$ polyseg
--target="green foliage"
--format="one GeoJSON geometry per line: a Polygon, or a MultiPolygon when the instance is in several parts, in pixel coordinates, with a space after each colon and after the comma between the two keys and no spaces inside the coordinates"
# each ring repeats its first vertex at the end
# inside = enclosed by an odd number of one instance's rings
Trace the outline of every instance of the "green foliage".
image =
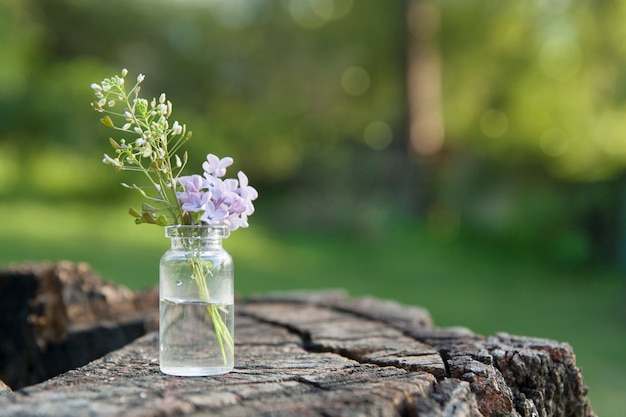
{"type": "MultiPolygon", "coordinates": [[[[217,2],[159,2],[112,0],[104,7],[101,1],[58,0],[53,2],[6,2],[0,5],[0,12],[10,24],[0,34],[0,44],[19,52],[15,60],[5,60],[0,66],[0,91],[14,89],[14,94],[1,96],[0,142],[9,142],[21,161],[59,145],[68,149],[64,152],[71,160],[72,154],[89,156],[97,152],[101,130],[89,123],[92,119],[84,105],[90,101],[87,85],[125,66],[133,73],[142,72],[150,74],[151,86],[160,86],[177,104],[177,115],[195,129],[196,139],[189,146],[190,163],[197,166],[209,148],[217,154],[231,154],[258,181],[283,181],[299,171],[304,157],[325,157],[337,142],[348,140],[362,143],[365,129],[372,123],[381,122],[386,126],[396,126],[402,121],[402,47],[403,31],[399,28],[388,30],[388,22],[403,19],[402,7],[337,0],[333,9],[309,9],[296,6],[296,2],[268,1],[251,2],[248,6],[227,6],[217,2]]],[[[30,173],[20,162],[15,178],[19,187],[27,184],[30,173]]],[[[147,95],[156,97],[162,92],[148,86],[147,95]]],[[[77,187],[75,194],[85,192],[77,187]]]]}
{"type": "Polygon", "coordinates": [[[523,154],[540,162],[557,177],[585,181],[611,178],[619,174],[626,162],[626,81],[622,69],[626,63],[626,45],[617,39],[623,39],[623,25],[617,23],[626,18],[626,7],[620,2],[593,2],[573,1],[551,2],[528,1],[498,2],[477,1],[473,2],[443,1],[442,6],[442,39],[445,112],[449,144],[459,147],[469,147],[503,161],[511,160],[523,154]]]}

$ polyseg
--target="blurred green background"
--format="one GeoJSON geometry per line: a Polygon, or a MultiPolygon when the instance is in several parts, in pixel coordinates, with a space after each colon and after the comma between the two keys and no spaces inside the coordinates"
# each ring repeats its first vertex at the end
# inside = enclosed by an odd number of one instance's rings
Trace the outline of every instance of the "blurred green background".
{"type": "Polygon", "coordinates": [[[193,130],[190,168],[198,167],[208,152],[235,157],[235,170],[244,169],[260,193],[250,229],[238,231],[224,244],[236,260],[238,294],[284,289],[343,287],[355,295],[370,294],[428,308],[438,326],[462,325],[487,336],[499,331],[560,340],[572,344],[588,385],[593,408],[602,417],[619,417],[626,408],[626,293],[624,277],[626,270],[626,70],[626,4],[617,1],[525,0],[502,2],[471,0],[406,0],[397,2],[337,0],[0,0],[0,263],[67,259],[88,262],[105,278],[136,288],[157,285],[157,261],[169,244],[158,226],[135,226],[125,211],[138,197],[118,184],[124,178],[100,162],[110,134],[91,107],[91,84],[128,68],[130,81],[139,73],[146,74],[142,95],[149,98],[166,91],[175,108],[173,117],[193,130]]]}

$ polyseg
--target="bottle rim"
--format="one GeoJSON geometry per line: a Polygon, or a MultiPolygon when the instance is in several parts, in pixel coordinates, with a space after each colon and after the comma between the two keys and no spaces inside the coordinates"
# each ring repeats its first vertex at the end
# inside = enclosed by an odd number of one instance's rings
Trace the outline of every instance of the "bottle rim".
{"type": "Polygon", "coordinates": [[[230,231],[227,226],[195,225],[173,225],[165,227],[165,236],[169,238],[226,238],[230,235],[230,231]]]}

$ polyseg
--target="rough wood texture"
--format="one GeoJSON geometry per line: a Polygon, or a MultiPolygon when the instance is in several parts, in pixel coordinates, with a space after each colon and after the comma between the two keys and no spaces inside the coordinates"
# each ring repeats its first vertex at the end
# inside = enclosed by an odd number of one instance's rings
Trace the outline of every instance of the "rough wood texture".
{"type": "Polygon", "coordinates": [[[12,266],[0,271],[0,379],[15,389],[39,382],[84,364],[122,346],[156,328],[158,324],[158,291],[134,292],[127,288],[102,281],[86,263],[59,262],[46,264],[24,264],[12,266]]]}
{"type": "Polygon", "coordinates": [[[567,417],[593,417],[580,372],[575,366],[573,352],[568,345],[551,341],[499,334],[485,339],[463,328],[440,329],[433,326],[427,310],[369,298],[349,299],[339,292],[273,294],[250,299],[237,305],[236,334],[236,369],[231,373],[220,377],[183,378],[161,375],[158,366],[158,334],[151,333],[120,349],[82,367],[37,385],[15,392],[0,389],[0,408],[3,416],[46,416],[69,415],[112,416],[172,416],[176,415],[241,417],[246,416],[334,416],[357,417],[371,416],[478,417],[482,416],[567,417]]]}

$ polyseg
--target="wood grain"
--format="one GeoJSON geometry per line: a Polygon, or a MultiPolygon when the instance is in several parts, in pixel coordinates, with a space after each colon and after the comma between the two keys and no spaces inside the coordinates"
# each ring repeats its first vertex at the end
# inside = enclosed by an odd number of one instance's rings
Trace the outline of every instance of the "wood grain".
{"type": "Polygon", "coordinates": [[[158,335],[152,332],[128,345],[86,365],[39,384],[14,392],[0,388],[0,409],[3,416],[47,416],[70,415],[108,416],[286,416],[341,416],[348,417],[379,416],[478,417],[482,416],[543,417],[594,417],[580,371],[576,366],[574,355],[569,345],[548,340],[499,334],[486,338],[462,328],[437,329],[426,310],[370,297],[351,298],[341,291],[266,294],[239,301],[236,307],[236,366],[233,372],[219,377],[181,378],[161,374],[158,365],[158,335]]]}

